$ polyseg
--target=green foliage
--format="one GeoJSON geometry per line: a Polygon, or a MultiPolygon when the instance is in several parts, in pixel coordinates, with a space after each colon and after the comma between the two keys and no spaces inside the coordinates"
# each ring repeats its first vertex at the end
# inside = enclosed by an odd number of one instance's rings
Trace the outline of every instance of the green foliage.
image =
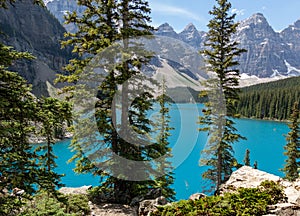
{"type": "Polygon", "coordinates": [[[171,162],[169,161],[172,156],[170,145],[168,140],[171,135],[170,131],[174,129],[169,126],[170,121],[169,108],[170,103],[168,102],[169,98],[166,94],[166,89],[165,80],[163,80],[162,89],[161,95],[157,97],[156,101],[158,102],[160,108],[156,123],[156,132],[158,133],[156,137],[156,143],[155,147],[149,148],[150,153],[152,158],[165,157],[167,159],[160,161],[157,165],[156,171],[161,172],[161,176],[155,179],[155,187],[160,188],[161,190],[161,195],[165,197],[170,201],[175,200],[175,189],[171,187],[174,182],[174,174],[172,171],[173,167],[171,162]]]}
{"type": "Polygon", "coordinates": [[[255,215],[259,216],[267,213],[267,206],[283,201],[284,196],[283,191],[279,184],[272,181],[265,181],[257,188],[240,188],[234,193],[226,193],[222,196],[212,196],[193,201],[191,200],[182,200],[162,207],[158,207],[158,210],[150,215],[155,216],[182,216],[180,215],[195,216],[201,215],[205,216],[210,215],[229,216],[233,215],[242,216],[246,215],[251,216],[255,215]]]}
{"type": "MultiPolygon", "coordinates": [[[[37,121],[41,124],[41,129],[38,134],[41,136],[46,137],[46,142],[39,145],[34,151],[39,152],[39,183],[40,188],[47,189],[48,193],[56,194],[56,188],[63,186],[60,182],[60,178],[63,176],[54,172],[54,170],[57,166],[55,161],[56,157],[53,152],[53,146],[55,143],[58,134],[64,135],[63,129],[66,125],[65,126],[66,122],[70,122],[71,118],[71,108],[69,103],[60,101],[54,98],[42,98],[37,101],[37,111],[36,113],[37,117],[37,121]]],[[[60,135],[59,138],[63,138],[60,135]]]]}
{"type": "MultiPolygon", "coordinates": [[[[92,192],[92,197],[101,199],[102,193],[107,194],[112,202],[128,203],[136,196],[145,195],[149,189],[158,184],[150,178],[156,173],[150,163],[144,163],[147,167],[142,169],[136,167],[136,161],[151,161],[154,156],[145,144],[151,131],[151,122],[147,115],[153,104],[153,90],[142,84],[144,78],[141,74],[142,65],[147,64],[152,54],[144,50],[143,45],[129,39],[141,36],[151,36],[153,28],[148,24],[151,20],[149,16],[150,10],[148,2],[143,0],[126,0],[122,1],[110,0],[87,0],[78,2],[78,4],[85,7],[85,11],[80,16],[75,12],[69,13],[66,17],[66,23],[74,23],[78,28],[77,33],[68,33],[64,36],[68,39],[61,44],[65,46],[73,45],[73,52],[78,54],[80,58],[72,59],[65,69],[69,73],[59,76],[58,80],[62,82],[76,83],[84,74],[89,79],[100,83],[95,83],[98,91],[97,100],[93,107],[95,115],[91,116],[87,115],[88,111],[84,109],[85,117],[78,121],[86,126],[80,128],[75,126],[75,133],[71,146],[76,153],[71,160],[76,160],[76,172],[93,174],[102,177],[100,187],[92,192]],[[100,77],[93,73],[93,65],[104,62],[107,76],[100,77]],[[120,122],[116,121],[117,110],[120,105],[120,122]],[[96,135],[93,119],[96,118],[97,130],[100,136],[96,135]],[[142,176],[152,181],[137,181],[142,176]],[[128,180],[128,172],[131,178],[136,181],[128,180]],[[104,49],[108,55],[102,56],[104,49]],[[113,56],[116,49],[118,51],[117,56],[113,56]],[[115,59],[121,59],[121,62],[116,62],[115,59]],[[137,92],[143,92],[140,96],[137,92]]],[[[84,84],[82,89],[73,92],[74,86],[69,86],[64,90],[70,93],[70,98],[76,98],[76,105],[86,102],[88,92],[86,92],[84,84]]],[[[158,149],[161,155],[167,147],[164,141],[158,149]]],[[[165,182],[164,188],[167,188],[170,183],[165,182]]],[[[78,112],[79,116],[84,114],[78,112]]]]}
{"type": "Polygon", "coordinates": [[[37,165],[35,162],[37,155],[31,151],[31,147],[28,139],[29,134],[33,132],[34,128],[31,123],[36,119],[35,116],[36,104],[34,98],[30,92],[30,86],[28,86],[25,80],[16,73],[4,70],[0,70],[0,79],[1,84],[0,91],[0,148],[0,172],[3,177],[3,179],[0,184],[0,190],[8,189],[9,191],[16,187],[24,189],[28,193],[35,192],[32,184],[37,181],[37,165]]]}
{"type": "Polygon", "coordinates": [[[284,79],[277,81],[260,84],[248,87],[242,88],[240,95],[240,100],[237,107],[237,112],[243,116],[248,118],[269,119],[285,120],[289,119],[294,103],[300,101],[300,77],[294,77],[290,78],[284,79]]]}
{"type": "Polygon", "coordinates": [[[264,180],[260,185],[260,190],[265,193],[269,195],[270,197],[268,204],[270,205],[275,204],[279,202],[284,201],[285,197],[285,193],[284,195],[282,186],[279,185],[279,183],[272,181],[264,180]]]}
{"type": "Polygon", "coordinates": [[[89,213],[90,209],[88,205],[88,199],[86,195],[67,195],[63,197],[60,195],[65,200],[62,202],[58,201],[56,197],[50,196],[45,192],[40,192],[33,197],[32,200],[27,201],[26,205],[24,205],[22,212],[18,215],[23,216],[33,216],[31,215],[40,216],[48,215],[63,216],[77,216],[86,215],[89,213]]]}
{"type": "Polygon", "coordinates": [[[199,124],[203,126],[198,130],[208,132],[209,140],[201,154],[202,154],[200,165],[208,167],[207,171],[204,172],[202,176],[212,181],[216,186],[217,192],[220,185],[224,180],[228,176],[232,173],[233,169],[237,164],[234,154],[232,144],[244,138],[237,132],[233,118],[239,117],[236,112],[236,104],[239,99],[238,95],[239,91],[238,87],[239,83],[239,70],[235,68],[239,63],[234,59],[246,50],[238,48],[238,42],[232,42],[232,36],[236,31],[238,23],[233,22],[236,14],[230,15],[231,4],[226,0],[216,0],[217,5],[209,13],[213,16],[208,25],[209,29],[205,46],[208,48],[201,52],[204,56],[207,64],[207,71],[214,77],[205,83],[207,90],[201,92],[199,97],[208,97],[209,101],[204,103],[205,107],[202,111],[204,115],[199,117],[199,124]]]}
{"type": "MultiPolygon", "coordinates": [[[[16,60],[23,59],[35,59],[32,55],[26,52],[19,52],[1,43],[0,44],[0,134],[0,214],[13,215],[17,213],[24,203],[21,199],[26,199],[26,196],[33,194],[35,191],[35,185],[40,183],[41,188],[46,188],[44,181],[43,168],[39,167],[38,160],[42,161],[38,154],[32,150],[32,146],[29,142],[30,135],[37,133],[36,125],[44,123],[48,125],[55,124],[55,120],[51,122],[49,117],[53,114],[49,110],[39,107],[39,100],[33,96],[31,92],[32,88],[18,73],[7,70],[16,60]],[[17,197],[13,191],[24,190],[21,196],[17,197]],[[44,121],[49,120],[49,122],[44,121]]],[[[59,185],[57,181],[53,179],[49,179],[47,185],[51,185],[54,191],[53,185],[59,185]]],[[[0,0],[0,7],[6,7],[8,2],[12,3],[16,1],[6,1],[0,0]]],[[[53,171],[53,168],[50,164],[50,172],[52,177],[56,175],[53,171]]],[[[43,135],[48,135],[49,130],[43,132],[43,135]]],[[[43,5],[42,1],[33,1],[36,3],[40,2],[43,5]]]]}
{"type": "Polygon", "coordinates": [[[17,215],[19,211],[24,204],[20,199],[15,196],[13,196],[1,194],[0,197],[0,214],[1,216],[10,215],[17,215]]]}
{"type": "Polygon", "coordinates": [[[292,113],[290,117],[290,124],[288,124],[290,131],[287,135],[286,138],[287,143],[285,147],[284,148],[285,150],[284,155],[288,156],[286,157],[288,158],[284,161],[286,162],[283,169],[282,170],[285,174],[285,178],[291,181],[295,181],[299,176],[300,162],[300,129],[299,125],[300,119],[300,115],[299,106],[297,102],[295,102],[292,108],[292,113]]]}

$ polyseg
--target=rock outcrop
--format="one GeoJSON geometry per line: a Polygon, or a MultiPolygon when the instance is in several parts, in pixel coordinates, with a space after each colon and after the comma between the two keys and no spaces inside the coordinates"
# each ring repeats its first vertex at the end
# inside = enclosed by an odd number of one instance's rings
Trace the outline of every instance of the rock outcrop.
{"type": "MultiPolygon", "coordinates": [[[[268,216],[274,215],[287,216],[300,216],[300,178],[294,182],[290,182],[283,179],[278,176],[247,166],[244,166],[232,173],[232,174],[226,183],[222,185],[220,190],[221,194],[228,192],[236,192],[237,188],[257,188],[262,182],[267,180],[279,183],[282,187],[287,198],[285,202],[270,206],[268,206],[268,216]]],[[[147,216],[156,211],[158,206],[170,205],[163,196],[158,196],[155,198],[145,198],[144,200],[138,199],[138,204],[134,207],[126,205],[105,203],[101,204],[95,204],[89,201],[89,205],[91,209],[91,215],[96,216],[123,216],[127,215],[132,216],[147,216]]],[[[86,194],[90,186],[84,186],[80,188],[61,188],[60,191],[65,194],[86,194]]],[[[189,200],[195,200],[204,198],[206,195],[201,193],[197,193],[190,196],[189,200]]],[[[158,195],[154,190],[154,196],[158,195]]]]}
{"type": "Polygon", "coordinates": [[[232,173],[232,174],[227,182],[221,186],[220,190],[221,194],[227,192],[234,192],[238,188],[255,188],[259,186],[263,181],[267,180],[276,182],[280,184],[283,188],[285,195],[287,198],[286,203],[280,203],[269,207],[269,212],[271,215],[294,216],[300,215],[300,178],[294,182],[290,182],[283,179],[278,176],[262,171],[253,168],[248,166],[244,166],[239,169],[232,173]]]}

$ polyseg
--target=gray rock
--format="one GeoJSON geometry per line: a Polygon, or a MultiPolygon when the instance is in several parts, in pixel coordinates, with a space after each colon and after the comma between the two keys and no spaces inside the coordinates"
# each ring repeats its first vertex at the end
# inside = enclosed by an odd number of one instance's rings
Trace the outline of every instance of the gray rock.
{"type": "Polygon", "coordinates": [[[139,196],[133,198],[130,204],[130,206],[135,206],[140,205],[138,204],[144,200],[152,200],[157,198],[160,197],[162,192],[160,188],[153,188],[155,189],[150,189],[147,194],[139,196]]]}
{"type": "Polygon", "coordinates": [[[78,187],[71,188],[73,187],[63,187],[59,189],[59,193],[60,192],[64,194],[87,194],[87,191],[93,187],[90,185],[86,186],[78,187]]]}
{"type": "Polygon", "coordinates": [[[7,45],[14,47],[17,51],[26,51],[31,53],[37,58],[34,60],[24,60],[16,62],[11,69],[18,72],[23,77],[31,84],[33,85],[33,93],[37,95],[47,95],[46,86],[46,81],[53,83],[57,72],[61,72],[63,67],[72,56],[71,49],[61,49],[60,41],[64,39],[64,34],[65,30],[55,17],[52,16],[47,9],[37,5],[33,5],[31,0],[23,0],[21,1],[16,1],[13,5],[9,5],[8,10],[1,10],[0,17],[0,30],[5,34],[0,34],[0,41],[7,45]]]}
{"type": "Polygon", "coordinates": [[[206,196],[204,193],[194,193],[196,194],[192,194],[189,198],[189,199],[194,201],[197,200],[207,197],[206,196]]]}
{"type": "Polygon", "coordinates": [[[272,206],[273,208],[274,209],[270,209],[270,213],[277,215],[284,216],[300,216],[300,207],[299,205],[295,205],[288,203],[280,203],[282,204],[277,204],[272,206]]]}
{"type": "Polygon", "coordinates": [[[143,201],[139,203],[139,207],[138,214],[141,216],[148,216],[153,212],[157,210],[157,206],[166,205],[168,203],[165,197],[161,196],[155,199],[149,200],[143,200],[143,201]]]}

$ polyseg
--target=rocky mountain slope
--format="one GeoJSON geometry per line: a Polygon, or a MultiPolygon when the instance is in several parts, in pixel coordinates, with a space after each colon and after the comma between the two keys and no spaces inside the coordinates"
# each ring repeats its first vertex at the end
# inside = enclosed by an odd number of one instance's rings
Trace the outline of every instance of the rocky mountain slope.
{"type": "Polygon", "coordinates": [[[241,73],[245,73],[249,75],[254,75],[258,77],[268,77],[283,76],[300,75],[299,64],[300,57],[296,50],[291,49],[293,41],[299,41],[299,37],[296,35],[291,36],[290,43],[282,33],[275,32],[269,24],[263,14],[258,13],[253,15],[249,18],[240,22],[237,33],[234,38],[236,40],[240,42],[240,46],[246,49],[247,53],[242,54],[239,59],[241,73]]]}
{"type": "MultiPolygon", "coordinates": [[[[300,76],[300,20],[299,20],[281,32],[275,32],[273,28],[269,25],[265,17],[261,13],[257,13],[246,19],[241,22],[233,39],[240,42],[240,47],[248,50],[239,57],[240,66],[239,67],[241,73],[245,73],[248,77],[253,76],[260,78],[269,78],[287,76],[300,76]]],[[[194,48],[199,50],[204,49],[205,36],[205,32],[198,31],[193,24],[189,24],[183,31],[177,34],[169,24],[165,23],[158,27],[156,34],[175,38],[183,41],[194,47],[194,48]]]]}
{"type": "MultiPolygon", "coordinates": [[[[239,65],[240,72],[245,74],[248,80],[252,75],[252,82],[260,82],[261,80],[255,78],[277,78],[289,76],[300,76],[300,19],[285,29],[281,32],[275,32],[274,30],[269,24],[263,14],[257,13],[246,19],[241,21],[233,40],[240,42],[240,47],[248,50],[239,57],[240,67],[239,65]]],[[[206,39],[205,32],[197,30],[193,24],[188,24],[184,30],[178,34],[173,29],[169,24],[165,23],[158,27],[156,35],[161,35],[181,40],[199,50],[204,49],[204,43],[206,39]]],[[[269,81],[266,79],[261,82],[269,81]]]]}
{"type": "MultiPolygon", "coordinates": [[[[184,35],[180,36],[172,29],[173,28],[166,23],[165,27],[161,27],[156,33],[158,37],[152,40],[140,41],[145,44],[148,51],[153,51],[156,55],[152,60],[150,65],[149,65],[143,70],[146,74],[159,79],[165,78],[170,89],[171,88],[189,86],[195,90],[199,90],[199,79],[201,80],[207,77],[207,76],[203,69],[204,64],[203,59],[198,53],[197,49],[196,49],[190,45],[196,45],[197,41],[192,40],[191,43],[185,43],[180,39],[186,36],[184,35]],[[170,37],[175,39],[171,41],[170,37]]],[[[75,11],[79,14],[83,12],[84,8],[82,7],[78,7],[75,0],[62,1],[60,0],[44,0],[45,3],[50,12],[54,14],[63,25],[64,20],[63,15],[67,12],[75,11]]],[[[75,31],[74,26],[64,25],[68,31],[75,31]]],[[[192,29],[197,32],[196,28],[192,29]]],[[[192,24],[190,28],[194,28],[192,24]]]]}
{"type": "MultiPolygon", "coordinates": [[[[234,39],[240,42],[240,47],[247,49],[248,53],[244,53],[239,57],[240,64],[239,68],[241,72],[253,77],[252,81],[254,82],[258,79],[253,78],[267,78],[293,76],[300,76],[300,20],[297,21],[292,25],[280,32],[275,32],[266,19],[261,13],[257,13],[246,19],[240,22],[240,25],[234,39]]],[[[203,49],[204,48],[203,44],[205,40],[205,32],[197,30],[193,24],[188,24],[184,30],[179,33],[175,32],[173,28],[167,22],[158,27],[155,35],[173,38],[184,42],[198,50],[203,49]]],[[[82,9],[77,7],[75,0],[64,1],[60,0],[48,0],[47,7],[61,22],[63,22],[62,15],[65,11],[72,11],[74,10],[80,13],[82,9]]],[[[165,49],[170,49],[173,47],[168,47],[165,49]]]]}
{"type": "Polygon", "coordinates": [[[59,21],[65,27],[67,31],[73,32],[77,29],[75,25],[71,24],[65,25],[64,23],[65,21],[64,16],[68,13],[66,12],[71,12],[76,11],[77,14],[79,14],[83,13],[84,9],[84,7],[78,7],[77,2],[77,0],[62,0],[64,1],[58,0],[44,0],[44,2],[50,12],[55,15],[55,16],[59,21]]]}
{"type": "Polygon", "coordinates": [[[0,29],[4,34],[0,34],[0,41],[14,48],[19,51],[27,51],[33,54],[36,58],[36,60],[30,61],[21,61],[16,63],[11,69],[18,72],[32,84],[33,84],[33,92],[38,95],[47,94],[46,89],[46,81],[52,82],[56,73],[61,71],[62,67],[66,64],[71,55],[70,49],[61,49],[60,42],[63,38],[65,30],[54,16],[45,8],[35,5],[33,5],[31,0],[21,0],[9,6],[7,10],[1,8],[0,19],[0,29]]]}

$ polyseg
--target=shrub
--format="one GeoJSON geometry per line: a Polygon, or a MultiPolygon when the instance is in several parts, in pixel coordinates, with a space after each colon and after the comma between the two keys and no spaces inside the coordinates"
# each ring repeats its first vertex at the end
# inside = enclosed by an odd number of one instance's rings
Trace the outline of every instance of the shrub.
{"type": "Polygon", "coordinates": [[[48,215],[63,216],[79,216],[88,214],[90,210],[88,204],[88,199],[86,195],[77,194],[71,195],[61,196],[59,200],[53,196],[49,195],[45,192],[40,192],[34,196],[32,200],[28,201],[23,208],[22,213],[19,215],[26,216],[33,216],[31,215],[40,216],[48,215]]]}
{"type": "Polygon", "coordinates": [[[152,213],[151,215],[156,216],[186,216],[199,216],[204,215],[208,216],[212,215],[229,216],[233,215],[240,216],[245,216],[262,215],[267,213],[267,206],[270,205],[275,204],[283,200],[284,196],[282,188],[279,184],[272,181],[265,181],[257,188],[239,188],[236,193],[226,193],[222,196],[212,196],[197,200],[194,201],[190,200],[182,200],[178,202],[175,202],[170,205],[159,207],[157,211],[152,213]]]}

